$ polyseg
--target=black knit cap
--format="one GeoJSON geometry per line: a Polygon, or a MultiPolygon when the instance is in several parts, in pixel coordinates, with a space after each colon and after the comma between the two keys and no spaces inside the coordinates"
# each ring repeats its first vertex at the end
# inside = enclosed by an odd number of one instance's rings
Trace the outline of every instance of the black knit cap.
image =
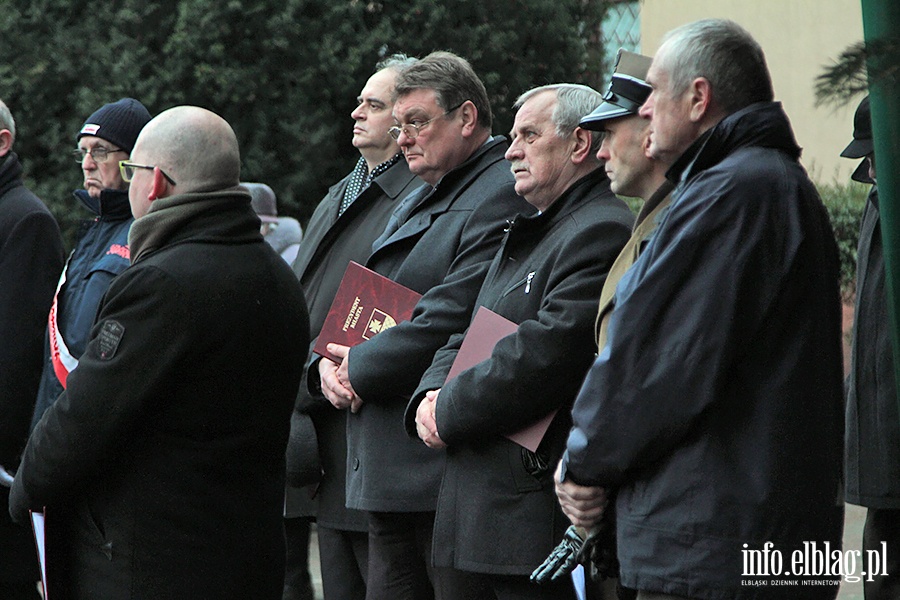
{"type": "Polygon", "coordinates": [[[76,143],[84,136],[89,135],[98,137],[108,141],[125,151],[130,155],[140,131],[151,119],[151,115],[142,103],[132,98],[122,98],[116,102],[105,105],[93,113],[86,121],[76,137],[76,143]]]}

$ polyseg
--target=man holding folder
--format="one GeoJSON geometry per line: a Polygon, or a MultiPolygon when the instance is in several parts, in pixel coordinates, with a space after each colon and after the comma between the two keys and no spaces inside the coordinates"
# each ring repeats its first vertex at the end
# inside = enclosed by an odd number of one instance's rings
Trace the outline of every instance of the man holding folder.
{"type": "Polygon", "coordinates": [[[458,333],[438,352],[407,409],[405,420],[408,433],[419,436],[431,448],[447,448],[447,462],[438,503],[433,541],[434,566],[454,568],[470,587],[458,598],[575,598],[569,579],[542,586],[530,583],[528,577],[562,535],[569,523],[556,503],[551,472],[562,453],[570,423],[569,410],[581,381],[594,358],[593,326],[599,294],[608,271],[629,236],[633,216],[625,204],[614,196],[596,153],[601,139],[577,124],[603,101],[600,93],[581,85],[561,84],[535,88],[519,97],[511,145],[506,155],[516,180],[516,191],[540,212],[513,220],[480,290],[475,307],[485,307],[518,324],[516,332],[499,340],[489,358],[444,383],[466,334],[458,333]],[[558,410],[533,452],[507,438],[558,410]]]}
{"type": "Polygon", "coordinates": [[[428,183],[406,197],[394,212],[384,233],[376,240],[365,266],[422,295],[410,320],[401,323],[352,348],[330,344],[329,351],[343,362],[321,359],[309,374],[311,390],[321,381],[321,391],[338,408],[350,407],[347,425],[347,507],[368,512],[370,541],[366,600],[426,600],[434,597],[433,582],[443,577],[428,566],[433,517],[443,463],[442,453],[433,452],[405,436],[400,423],[409,397],[435,353],[456,332],[466,327],[479,289],[509,219],[532,208],[515,193],[512,175],[504,158],[506,139],[491,135],[492,116],[486,89],[468,61],[449,52],[434,52],[397,75],[392,113],[396,124],[390,131],[405,155],[410,171],[428,183]]]}

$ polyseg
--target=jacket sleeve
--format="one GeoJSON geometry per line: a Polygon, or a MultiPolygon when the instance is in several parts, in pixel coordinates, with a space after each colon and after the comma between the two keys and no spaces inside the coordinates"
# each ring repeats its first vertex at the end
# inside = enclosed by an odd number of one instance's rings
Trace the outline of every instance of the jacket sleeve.
{"type": "Polygon", "coordinates": [[[556,409],[569,409],[594,355],[592,324],[596,317],[599,294],[610,267],[630,235],[628,227],[617,222],[603,221],[579,230],[558,253],[551,267],[536,316],[521,322],[516,332],[500,340],[494,348],[491,358],[462,373],[443,387],[437,400],[436,415],[437,428],[443,441],[451,446],[462,443],[476,444],[503,434],[513,433],[533,423],[556,409]]]}
{"type": "Polygon", "coordinates": [[[44,335],[47,325],[47,318],[56,285],[64,261],[61,237],[57,224],[49,213],[33,212],[14,224],[4,239],[0,239],[0,332],[0,431],[0,465],[12,470],[26,441],[36,398],[43,362],[44,335]]]}
{"type": "Polygon", "coordinates": [[[800,240],[795,215],[785,208],[790,191],[754,187],[737,182],[725,172],[701,174],[686,194],[673,202],[669,215],[635,265],[622,277],[617,288],[617,303],[610,317],[608,344],[593,363],[573,407],[573,424],[563,462],[564,474],[584,485],[614,486],[633,472],[672,452],[721,396],[721,388],[743,352],[750,350],[752,338],[777,298],[783,279],[791,276],[800,240]]]}
{"type": "MultiPolygon", "coordinates": [[[[451,335],[465,330],[469,322],[477,295],[507,225],[507,219],[512,217],[524,202],[515,194],[514,184],[510,182],[498,187],[469,214],[458,235],[455,256],[441,283],[426,291],[418,303],[410,320],[384,331],[366,342],[350,349],[350,381],[357,394],[366,402],[388,401],[399,396],[409,396],[415,389],[422,375],[430,364],[436,351],[446,344],[451,335]]],[[[433,227],[442,226],[439,220],[433,227]]]]}
{"type": "Polygon", "coordinates": [[[192,351],[190,347],[192,321],[189,312],[190,306],[179,286],[170,277],[153,268],[125,271],[113,283],[103,301],[86,350],[77,367],[69,376],[67,389],[43,416],[30,437],[10,495],[10,512],[14,520],[26,523],[29,510],[66,502],[92,481],[132,438],[141,424],[151,421],[160,399],[171,397],[170,386],[182,378],[180,367],[192,351]]]}
{"type": "Polygon", "coordinates": [[[467,331],[453,334],[444,347],[437,351],[431,364],[423,375],[416,390],[411,397],[404,415],[404,426],[409,436],[415,439],[418,437],[415,421],[417,410],[426,393],[443,387],[444,384],[463,341],[467,331]]]}

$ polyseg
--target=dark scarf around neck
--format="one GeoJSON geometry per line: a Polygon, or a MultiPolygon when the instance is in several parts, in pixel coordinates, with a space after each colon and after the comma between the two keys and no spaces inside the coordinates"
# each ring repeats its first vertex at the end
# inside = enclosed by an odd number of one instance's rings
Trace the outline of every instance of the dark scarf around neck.
{"type": "Polygon", "coordinates": [[[188,193],[154,200],[148,213],[134,222],[129,233],[129,243],[133,265],[143,256],[168,244],[186,239],[216,241],[225,241],[239,243],[261,240],[258,217],[251,211],[250,194],[236,187],[213,192],[188,193]]]}

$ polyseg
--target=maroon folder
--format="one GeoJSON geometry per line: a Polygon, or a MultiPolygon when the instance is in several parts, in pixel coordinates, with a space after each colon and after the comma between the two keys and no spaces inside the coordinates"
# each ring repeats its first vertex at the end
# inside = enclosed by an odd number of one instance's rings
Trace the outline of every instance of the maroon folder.
{"type": "MultiPolygon", "coordinates": [[[[515,332],[519,328],[517,324],[482,306],[478,310],[469,328],[448,374],[446,381],[450,381],[460,373],[490,358],[494,347],[499,340],[515,332]]],[[[506,435],[508,439],[534,452],[537,448],[557,411],[553,410],[547,415],[536,422],[514,433],[506,435]]]]}
{"type": "Polygon", "coordinates": [[[313,350],[317,354],[340,363],[340,359],[327,352],[326,346],[329,342],[348,346],[354,346],[373,337],[380,332],[410,318],[414,308],[421,295],[351,260],[346,270],[335,296],[313,350]]]}

